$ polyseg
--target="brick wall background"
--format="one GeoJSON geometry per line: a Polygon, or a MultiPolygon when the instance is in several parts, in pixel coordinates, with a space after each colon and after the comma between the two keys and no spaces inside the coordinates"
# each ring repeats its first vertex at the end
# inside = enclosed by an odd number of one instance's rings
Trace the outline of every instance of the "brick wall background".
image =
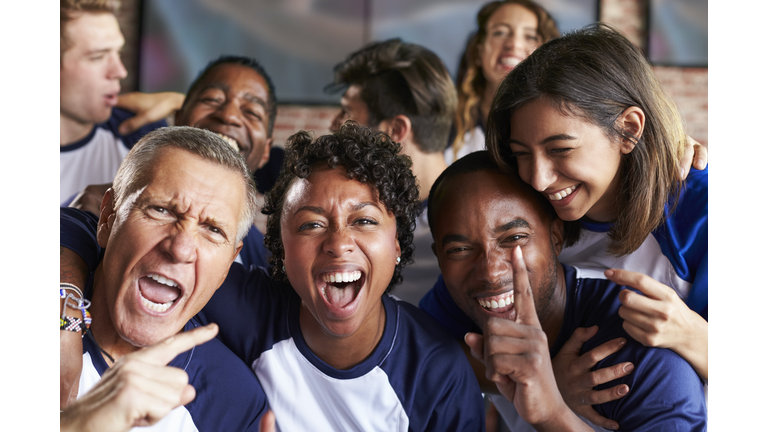
{"type": "MultiPolygon", "coordinates": [[[[706,146],[708,139],[708,68],[684,68],[655,66],[654,70],[657,76],[678,106],[683,116],[688,134],[706,146]]],[[[283,146],[287,137],[298,130],[306,130],[321,134],[327,132],[332,119],[338,110],[338,106],[324,106],[280,105],[273,134],[276,145],[283,146]]],[[[646,39],[646,15],[648,0],[600,0],[601,21],[613,25],[641,49],[645,49],[646,39]]],[[[126,40],[126,46],[123,52],[123,61],[130,75],[122,82],[124,91],[131,91],[137,88],[135,79],[138,73],[138,41],[140,6],[140,0],[123,0],[119,21],[126,40]]]]}

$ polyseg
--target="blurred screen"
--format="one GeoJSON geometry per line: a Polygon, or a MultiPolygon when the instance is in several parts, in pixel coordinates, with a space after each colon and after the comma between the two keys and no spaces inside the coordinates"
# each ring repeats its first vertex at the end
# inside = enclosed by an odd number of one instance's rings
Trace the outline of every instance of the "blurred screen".
{"type": "MultiPolygon", "coordinates": [[[[139,89],[146,92],[176,91],[185,93],[190,83],[208,62],[222,55],[241,55],[256,58],[265,68],[275,83],[277,97],[280,103],[338,104],[340,95],[325,93],[324,87],[333,80],[333,66],[369,42],[399,37],[408,42],[423,45],[440,56],[454,77],[468,34],[474,29],[476,13],[486,1],[454,0],[426,0],[415,2],[411,0],[260,0],[153,0],[143,2],[142,33],[140,56],[139,89]]],[[[561,31],[571,30],[595,22],[597,18],[597,0],[551,0],[538,2],[555,17],[561,31]]]]}
{"type": "Polygon", "coordinates": [[[652,64],[678,66],[685,66],[706,67],[708,63],[708,7],[707,0],[651,0],[649,14],[649,31],[648,56],[652,64]]]}

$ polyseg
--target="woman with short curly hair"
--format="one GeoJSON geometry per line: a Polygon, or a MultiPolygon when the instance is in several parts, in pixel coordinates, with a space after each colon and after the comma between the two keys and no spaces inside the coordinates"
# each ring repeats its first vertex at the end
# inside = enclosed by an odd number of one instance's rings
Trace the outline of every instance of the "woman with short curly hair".
{"type": "Polygon", "coordinates": [[[386,135],[349,122],[337,132],[314,139],[307,132],[299,132],[287,140],[285,163],[277,182],[266,197],[262,212],[268,216],[265,244],[271,253],[269,276],[263,268],[247,272],[240,266],[233,266],[222,289],[230,294],[215,296],[203,311],[204,318],[219,324],[224,342],[252,367],[265,390],[281,430],[483,430],[484,410],[479,386],[459,344],[416,307],[387,294],[401,280],[400,271],[411,260],[414,222],[422,207],[409,157],[400,154],[400,146],[386,135]],[[243,326],[243,317],[253,317],[255,325],[243,326]]]}

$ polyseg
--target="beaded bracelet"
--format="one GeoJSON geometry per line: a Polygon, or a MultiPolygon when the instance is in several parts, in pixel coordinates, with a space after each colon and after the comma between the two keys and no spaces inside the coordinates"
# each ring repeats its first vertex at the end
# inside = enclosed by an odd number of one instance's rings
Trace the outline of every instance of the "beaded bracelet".
{"type": "Polygon", "coordinates": [[[89,300],[82,298],[82,292],[74,285],[62,283],[60,290],[60,298],[65,299],[60,319],[60,330],[62,330],[85,333],[90,326],[92,320],[90,313],[86,310],[91,304],[89,300]],[[83,319],[66,316],[66,306],[78,309],[82,312],[83,319]],[[81,297],[79,298],[72,294],[65,291],[72,290],[77,292],[81,297]]]}

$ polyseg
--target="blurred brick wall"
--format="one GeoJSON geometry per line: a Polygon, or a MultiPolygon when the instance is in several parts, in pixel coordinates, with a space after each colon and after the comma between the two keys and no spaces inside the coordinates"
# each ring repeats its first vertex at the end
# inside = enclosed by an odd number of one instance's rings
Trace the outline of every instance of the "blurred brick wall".
{"type": "MultiPolygon", "coordinates": [[[[708,68],[684,68],[655,66],[657,76],[678,106],[684,118],[687,133],[703,144],[707,146],[708,130],[708,68]]],[[[299,130],[307,130],[319,134],[326,133],[332,119],[338,110],[338,106],[318,106],[280,105],[273,134],[276,145],[283,146],[287,137],[299,130]]],[[[646,39],[646,21],[648,0],[600,0],[601,20],[614,26],[640,48],[645,49],[646,39]]],[[[138,71],[138,37],[140,0],[123,0],[119,19],[126,41],[126,46],[123,52],[123,60],[130,75],[122,83],[124,91],[135,90],[138,71]]]]}

